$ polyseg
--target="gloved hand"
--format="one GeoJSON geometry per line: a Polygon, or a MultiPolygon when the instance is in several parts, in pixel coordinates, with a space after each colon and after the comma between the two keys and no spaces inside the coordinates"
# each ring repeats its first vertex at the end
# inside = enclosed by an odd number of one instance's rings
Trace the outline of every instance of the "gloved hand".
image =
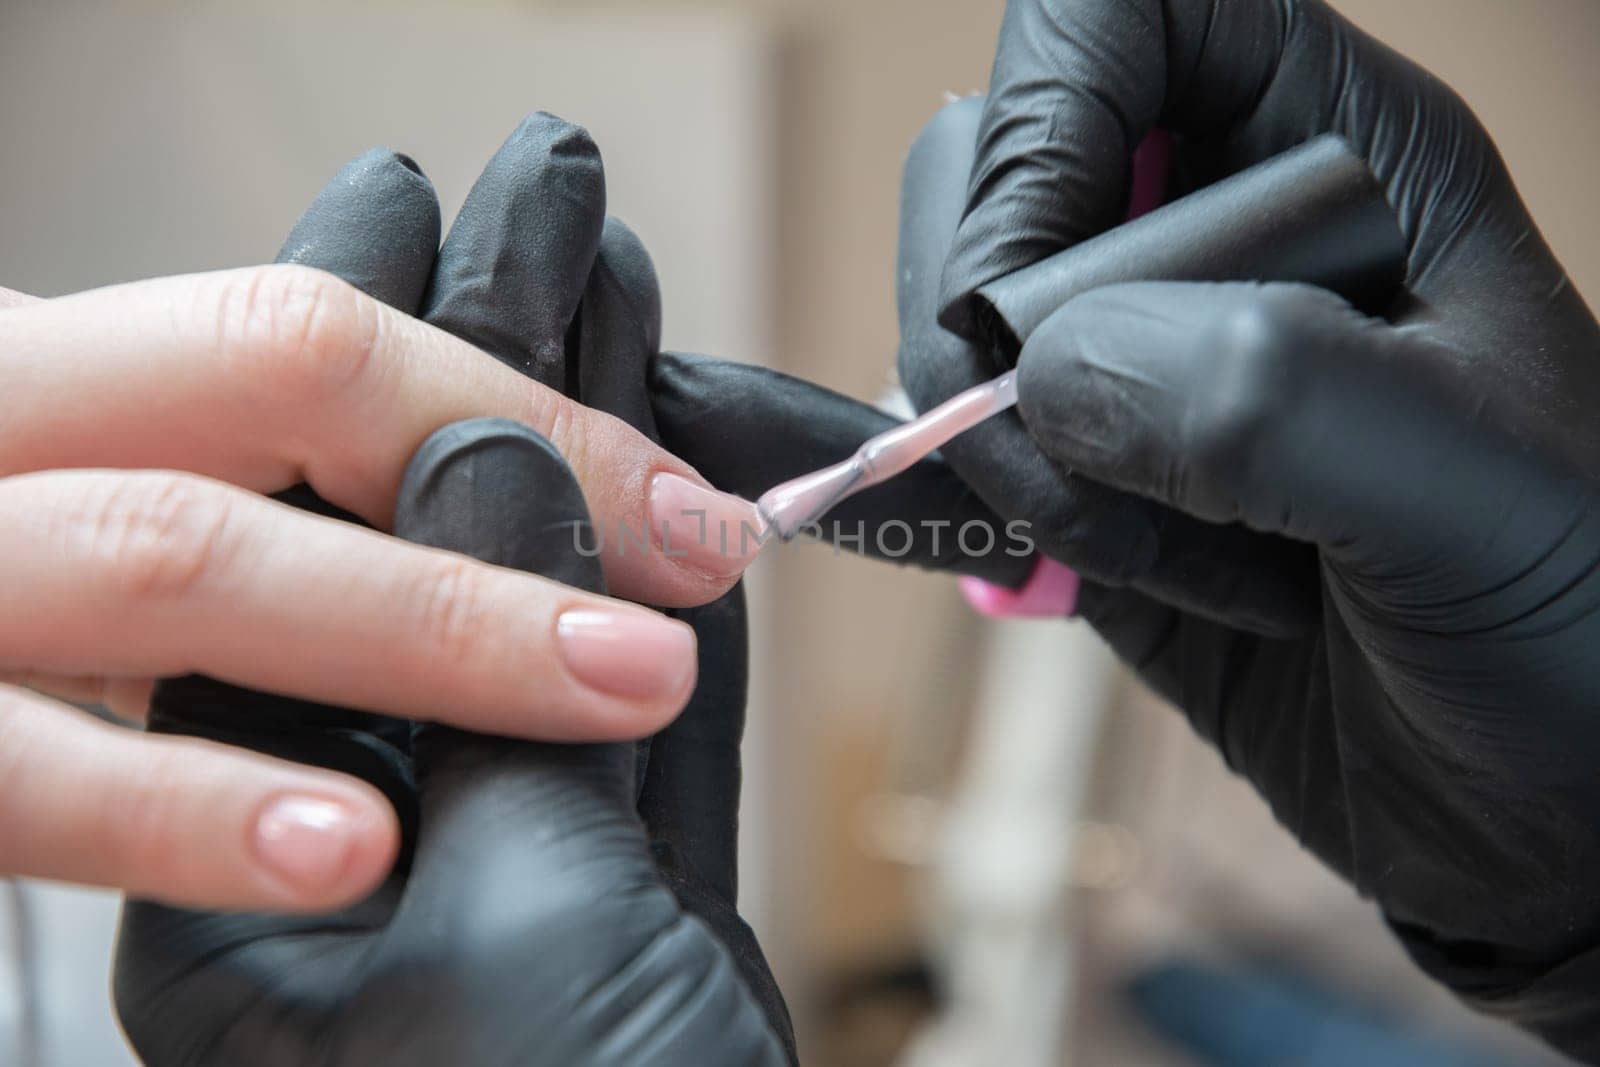
{"type": "MultiPolygon", "coordinates": [[[[783,1003],[752,934],[735,911],[735,844],[746,671],[743,594],[737,589],[712,605],[680,613],[698,633],[700,683],[683,715],[650,745],[559,746],[497,740],[437,726],[417,727],[191,678],[162,683],[152,703],[151,729],[210,737],[361,776],[386,791],[406,829],[401,861],[379,894],[336,916],[213,915],[130,901],[119,944],[114,990],[125,1031],[147,1063],[166,1064],[780,1063],[793,1060],[793,1040],[783,1003]]],[[[488,165],[436,259],[438,209],[431,188],[409,160],[379,151],[360,158],[330,184],[286,244],[283,257],[331,270],[376,295],[471,340],[544,383],[649,428],[644,364],[659,342],[659,295],[647,253],[624,225],[605,221],[599,156],[584,132],[544,115],[529,118],[488,165]]],[[[586,501],[559,453],[530,430],[504,420],[478,420],[443,429],[422,446],[408,470],[394,524],[399,536],[603,592],[586,501]]],[[[319,506],[303,489],[296,502],[319,506]]]]}
{"type": "MultiPolygon", "coordinates": [[[[1473,1003],[1536,1029],[1570,1053],[1600,1059],[1600,517],[1600,330],[1521,204],[1494,147],[1465,105],[1438,81],[1354,29],[1317,0],[1164,3],[1157,0],[1011,0],[1002,31],[990,98],[948,111],[917,147],[908,174],[902,293],[972,335],[969,295],[978,286],[1115,224],[1123,207],[1131,148],[1156,124],[1175,134],[1180,168],[1195,183],[1226,174],[1327,130],[1344,135],[1383,183],[1409,243],[1408,295],[1384,321],[1364,317],[1327,292],[1292,285],[1151,283],[1108,287],[1071,301],[1029,339],[1020,357],[1020,421],[1006,440],[969,434],[945,453],[996,511],[1040,516],[1052,552],[1089,573],[1080,612],[1254,784],[1298,839],[1375,901],[1418,962],[1473,1003]],[[1280,595],[1304,607],[1300,623],[1266,639],[1232,622],[1241,596],[1267,607],[1280,595]]],[[[902,349],[902,373],[919,403],[941,399],[982,365],[978,351],[930,328],[930,342],[902,349]]]]}

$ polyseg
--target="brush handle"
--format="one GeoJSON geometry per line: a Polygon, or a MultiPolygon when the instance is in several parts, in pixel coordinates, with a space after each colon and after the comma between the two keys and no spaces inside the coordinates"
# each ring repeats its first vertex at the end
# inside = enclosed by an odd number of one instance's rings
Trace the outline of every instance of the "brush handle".
{"type": "Polygon", "coordinates": [[[767,527],[787,542],[838,504],[861,491],[880,484],[908,470],[956,436],[1017,403],[1017,372],[1010,371],[991,381],[968,389],[919,417],[874,436],[860,446],[849,459],[776,486],[760,497],[755,507],[767,527]]]}
{"type": "Polygon", "coordinates": [[[906,470],[962,433],[1017,403],[1017,371],[1010,371],[988,382],[964,391],[913,420],[870,439],[857,452],[855,457],[862,470],[862,478],[851,492],[877,484],[906,470]]]}

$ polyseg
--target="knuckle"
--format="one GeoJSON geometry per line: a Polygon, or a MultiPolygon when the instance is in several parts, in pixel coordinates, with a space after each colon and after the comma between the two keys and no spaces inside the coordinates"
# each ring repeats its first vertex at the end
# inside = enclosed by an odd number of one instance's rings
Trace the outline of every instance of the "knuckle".
{"type": "Polygon", "coordinates": [[[414,625],[427,653],[447,662],[458,662],[474,653],[489,636],[483,615],[484,593],[481,577],[475,568],[465,560],[443,562],[417,581],[412,597],[414,625]]]}
{"type": "Polygon", "coordinates": [[[1204,335],[1201,350],[1210,354],[1210,371],[1198,380],[1199,388],[1191,395],[1187,420],[1188,452],[1200,466],[1217,470],[1245,462],[1262,447],[1272,428],[1288,416],[1297,389],[1299,333],[1293,299],[1259,297],[1221,312],[1204,335]]]}
{"type": "Polygon", "coordinates": [[[131,599],[165,599],[189,595],[224,564],[230,548],[230,504],[226,495],[195,479],[178,476],[143,476],[118,479],[89,508],[87,521],[90,556],[107,568],[119,593],[131,599]]]}
{"type": "Polygon", "coordinates": [[[351,286],[324,272],[298,265],[274,265],[232,275],[217,294],[215,313],[218,325],[218,349],[270,395],[294,403],[316,403],[345,393],[365,379],[377,340],[380,320],[374,305],[351,286]]]}
{"type": "Polygon", "coordinates": [[[547,439],[566,460],[572,470],[579,471],[587,468],[591,439],[594,429],[591,422],[592,410],[583,407],[564,395],[549,389],[538,389],[533,392],[527,419],[528,424],[547,439]]]}

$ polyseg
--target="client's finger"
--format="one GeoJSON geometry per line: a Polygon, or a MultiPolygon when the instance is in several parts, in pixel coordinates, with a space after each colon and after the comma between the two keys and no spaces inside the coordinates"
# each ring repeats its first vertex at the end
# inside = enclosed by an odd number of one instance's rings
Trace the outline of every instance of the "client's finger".
{"type": "Polygon", "coordinates": [[[682,708],[694,683],[694,638],[688,627],[648,611],[292,509],[205,479],[167,473],[76,471],[0,478],[0,587],[6,590],[7,610],[0,614],[0,670],[32,669],[58,675],[174,675],[192,672],[292,696],[423,719],[447,717],[455,725],[491,733],[561,740],[630,738],[656,730],[682,708]]]}
{"type": "Polygon", "coordinates": [[[355,780],[195,740],[147,737],[112,726],[23,690],[0,686],[0,872],[121,888],[133,894],[203,907],[302,910],[346,905],[371,891],[387,872],[399,841],[393,812],[377,791],[355,780]]]}
{"type": "Polygon", "coordinates": [[[26,687],[38,693],[74,704],[101,707],[125,721],[142,722],[147,717],[155,679],[148,677],[123,677],[100,675],[59,675],[24,670],[20,671],[0,671],[0,683],[26,687]]]}
{"type": "Polygon", "coordinates": [[[704,602],[722,594],[734,581],[697,556],[637,549],[653,527],[649,488],[658,473],[677,474],[685,493],[713,514],[739,509],[740,503],[711,490],[693,470],[622,423],[528,380],[451,335],[381,305],[328,274],[293,266],[275,266],[135,283],[13,309],[0,318],[0,351],[6,354],[9,389],[0,398],[0,475],[63,467],[105,466],[185,469],[270,493],[307,480],[321,496],[382,528],[390,524],[400,475],[421,441],[439,427],[468,417],[501,416],[527,424],[552,441],[570,462],[605,541],[607,581],[619,595],[672,607],[704,602]]]}

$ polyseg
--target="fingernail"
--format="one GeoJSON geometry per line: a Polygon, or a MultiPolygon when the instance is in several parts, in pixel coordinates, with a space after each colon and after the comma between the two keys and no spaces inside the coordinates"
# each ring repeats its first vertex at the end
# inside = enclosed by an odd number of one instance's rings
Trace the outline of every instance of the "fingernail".
{"type": "Polygon", "coordinates": [[[649,515],[656,543],[662,553],[719,578],[740,575],[762,549],[761,524],[754,505],[738,497],[715,491],[673,474],[658,473],[651,482],[649,515]]]}
{"type": "Polygon", "coordinates": [[[571,609],[560,616],[557,626],[558,646],[569,671],[586,685],[607,694],[636,699],[685,699],[696,673],[696,639],[693,631],[687,624],[639,610],[584,609],[571,609]]]}
{"type": "Polygon", "coordinates": [[[276,801],[263,811],[256,825],[255,850],[261,861],[282,879],[303,890],[322,891],[336,885],[347,869],[358,838],[357,815],[344,805],[323,799],[304,797],[285,797],[276,801]]]}

